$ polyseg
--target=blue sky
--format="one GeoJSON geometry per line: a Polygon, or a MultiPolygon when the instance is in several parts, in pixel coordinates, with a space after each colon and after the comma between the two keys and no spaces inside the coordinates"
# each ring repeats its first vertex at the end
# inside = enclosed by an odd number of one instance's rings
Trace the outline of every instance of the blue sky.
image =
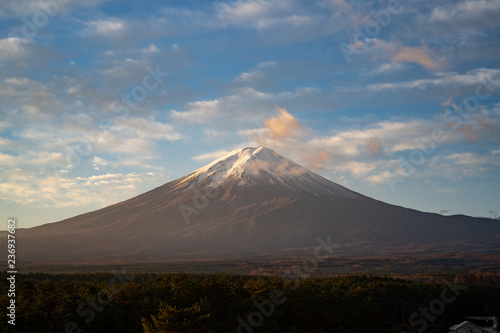
{"type": "Polygon", "coordinates": [[[239,147],[264,145],[330,179],[359,192],[390,203],[430,212],[496,217],[500,214],[500,1],[479,0],[445,1],[249,0],[213,1],[156,1],[3,0],[0,7],[0,207],[5,218],[17,217],[22,228],[60,220],[124,200],[184,175],[239,147]]]}

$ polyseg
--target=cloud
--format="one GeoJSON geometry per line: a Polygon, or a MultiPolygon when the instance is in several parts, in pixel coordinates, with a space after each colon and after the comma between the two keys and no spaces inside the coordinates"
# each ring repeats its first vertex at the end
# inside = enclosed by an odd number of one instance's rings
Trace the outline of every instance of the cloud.
{"type": "Polygon", "coordinates": [[[360,61],[365,61],[371,63],[385,61],[367,73],[371,75],[376,75],[394,73],[407,68],[406,63],[416,63],[430,70],[438,70],[443,67],[444,61],[431,49],[425,44],[418,47],[405,46],[401,41],[394,39],[388,40],[384,40],[377,38],[365,38],[361,39],[355,39],[347,48],[350,54],[354,54],[358,55],[360,61]]]}
{"type": "Polygon", "coordinates": [[[257,159],[253,159],[248,163],[248,167],[250,171],[253,175],[258,175],[260,171],[260,170],[265,169],[269,167],[269,162],[268,162],[264,160],[257,159]]]}
{"type": "Polygon", "coordinates": [[[92,159],[93,166],[95,171],[96,170],[100,170],[103,166],[104,167],[108,165],[108,162],[104,159],[97,156],[93,156],[95,157],[92,159]]]}
{"type": "Polygon", "coordinates": [[[269,135],[271,139],[282,139],[290,137],[296,137],[300,135],[303,131],[303,126],[289,113],[284,109],[277,106],[279,114],[278,116],[272,116],[271,118],[264,120],[264,125],[269,131],[269,135]]]}
{"type": "Polygon", "coordinates": [[[174,130],[173,126],[169,124],[156,121],[153,116],[145,118],[122,118],[116,120],[110,130],[123,133],[130,133],[131,136],[134,135],[142,139],[151,140],[163,140],[174,141],[179,140],[182,136],[174,130]]]}
{"type": "MultiPolygon", "coordinates": [[[[460,165],[465,167],[469,167],[478,166],[482,164],[487,164],[491,162],[491,158],[487,157],[480,157],[477,154],[469,152],[464,152],[466,153],[457,153],[448,155],[444,157],[446,161],[447,160],[452,162],[455,164],[460,165]]],[[[500,164],[500,160],[495,163],[500,164]]]]}
{"type": "Polygon", "coordinates": [[[332,155],[326,151],[321,149],[318,150],[314,152],[312,151],[304,151],[303,154],[302,161],[306,163],[306,167],[309,169],[314,170],[325,170],[324,163],[328,161],[332,158],[332,155]]]}
{"type": "Polygon", "coordinates": [[[468,87],[476,85],[485,84],[489,87],[493,87],[493,89],[500,86],[500,69],[490,68],[478,68],[476,69],[470,70],[463,74],[461,74],[454,72],[437,72],[433,73],[433,78],[420,79],[407,81],[383,83],[374,83],[363,86],[351,86],[347,87],[337,86],[335,88],[336,92],[353,92],[358,93],[364,91],[378,92],[385,91],[423,89],[440,86],[446,87],[452,84],[456,87],[468,87]]]}
{"type": "Polygon", "coordinates": [[[371,138],[367,140],[367,145],[369,150],[372,155],[376,155],[380,154],[381,148],[381,141],[379,138],[375,137],[371,137],[371,138]]]}
{"type": "Polygon", "coordinates": [[[194,160],[202,161],[206,160],[210,160],[211,161],[220,158],[220,157],[225,155],[232,151],[233,150],[217,150],[217,151],[206,153],[193,157],[194,160]]]}
{"type": "Polygon", "coordinates": [[[307,21],[307,17],[295,14],[291,14],[291,10],[294,6],[291,2],[282,0],[240,0],[231,2],[220,2],[216,4],[216,11],[221,21],[234,26],[251,27],[260,30],[262,30],[278,24],[299,25],[307,21]]]}
{"type": "Polygon", "coordinates": [[[59,152],[44,152],[28,151],[23,154],[8,154],[0,152],[0,166],[11,167],[17,167],[21,166],[32,167],[37,167],[46,166],[51,164],[55,162],[59,163],[63,161],[63,154],[59,152]]]}
{"type": "Polygon", "coordinates": [[[340,163],[335,169],[335,171],[347,172],[351,174],[357,178],[363,177],[370,173],[378,167],[378,164],[374,162],[352,161],[346,161],[348,162],[340,163]]]}
{"type": "Polygon", "coordinates": [[[404,64],[400,63],[383,63],[378,66],[369,72],[370,75],[392,74],[398,72],[399,72],[407,68],[404,64]]]}
{"type": "MultiPolygon", "coordinates": [[[[393,175],[390,171],[384,170],[386,171],[380,171],[376,174],[366,175],[367,176],[362,178],[366,180],[369,184],[377,185],[386,184],[387,184],[388,179],[392,179],[393,175]]],[[[371,172],[376,169],[374,168],[370,170],[367,171],[371,172]]]]}
{"type": "Polygon", "coordinates": [[[19,61],[19,59],[24,57],[28,52],[28,47],[33,43],[28,40],[23,38],[11,37],[7,37],[9,38],[0,39],[0,66],[2,66],[5,61],[15,60],[19,61]]]}
{"type": "Polygon", "coordinates": [[[276,0],[235,0],[231,1],[215,1],[215,13],[214,17],[209,16],[204,18],[203,22],[211,22],[210,26],[214,29],[226,29],[241,28],[255,31],[259,34],[259,40],[277,44],[280,44],[292,41],[304,41],[313,40],[319,36],[329,35],[343,28],[343,22],[332,18],[325,5],[322,5],[318,2],[311,3],[300,1],[276,0]]]}
{"type": "Polygon", "coordinates": [[[465,134],[467,142],[468,141],[473,141],[477,140],[478,136],[471,126],[461,126],[458,129],[464,134],[465,134]]]}
{"type": "Polygon", "coordinates": [[[187,111],[182,112],[174,110],[171,111],[171,116],[174,120],[183,121],[189,123],[203,123],[208,121],[219,113],[220,100],[212,100],[210,101],[203,101],[191,102],[187,103],[187,111]]]}
{"type": "Polygon", "coordinates": [[[242,126],[247,126],[249,122],[257,122],[264,118],[276,104],[283,102],[294,103],[295,107],[299,107],[304,104],[310,99],[316,98],[320,92],[317,88],[311,87],[300,87],[295,89],[295,91],[283,91],[275,93],[261,91],[251,87],[245,87],[237,88],[235,92],[229,95],[212,100],[190,102],[186,104],[186,110],[182,111],[178,110],[171,110],[171,118],[176,121],[193,124],[207,124],[215,126],[232,126],[236,128],[242,128],[242,126]]]}
{"type": "Polygon", "coordinates": [[[430,137],[433,129],[437,126],[435,122],[419,120],[411,120],[406,122],[400,121],[383,121],[373,125],[364,129],[351,129],[340,131],[332,136],[315,137],[308,142],[313,145],[319,147],[323,147],[338,156],[356,157],[369,154],[372,155],[377,155],[381,153],[390,154],[401,151],[415,149],[420,145],[419,140],[423,140],[430,137]],[[384,142],[384,150],[382,150],[382,142],[384,142]]]}
{"type": "Polygon", "coordinates": [[[303,163],[308,168],[312,170],[324,170],[323,164],[332,158],[332,155],[325,150],[318,148],[308,147],[305,140],[308,129],[304,126],[292,115],[283,108],[276,106],[279,115],[273,115],[263,121],[265,131],[253,131],[254,135],[254,139],[259,145],[274,149],[278,151],[294,151],[297,159],[303,163]]]}
{"type": "Polygon", "coordinates": [[[129,198],[138,194],[142,190],[151,188],[165,181],[165,176],[160,173],[110,173],[76,178],[52,176],[40,176],[19,168],[12,168],[0,181],[0,199],[4,201],[44,208],[84,207],[91,205],[100,208],[129,198]]]}
{"type": "Polygon", "coordinates": [[[129,30],[129,23],[121,19],[115,18],[108,18],[100,20],[92,20],[84,23],[88,27],[81,31],[82,36],[90,38],[116,39],[120,39],[126,35],[129,30]]]}
{"type": "Polygon", "coordinates": [[[0,106],[10,111],[24,116],[29,119],[34,119],[56,113],[59,109],[61,105],[60,101],[47,85],[24,77],[8,77],[0,81],[0,106]]]}
{"type": "Polygon", "coordinates": [[[458,182],[465,178],[482,178],[491,179],[491,174],[500,167],[500,160],[494,156],[469,151],[465,152],[448,154],[444,154],[433,156],[426,168],[422,171],[422,175],[428,178],[435,177],[439,179],[446,178],[451,180],[454,182],[458,182]],[[446,170],[445,174],[442,170],[446,170]]]}
{"type": "Polygon", "coordinates": [[[465,1],[458,1],[453,3],[435,7],[432,11],[428,19],[429,22],[434,23],[450,23],[460,28],[464,28],[464,23],[467,27],[474,23],[475,26],[494,25],[498,25],[498,17],[500,14],[500,2],[493,0],[467,0],[465,1]]]}
{"type": "MultiPolygon", "coordinates": [[[[155,53],[160,52],[160,51],[156,45],[152,43],[150,44],[149,44],[147,48],[142,49],[141,52],[146,53],[155,53]]],[[[178,47],[177,44],[175,44],[173,45],[178,47]]]]}
{"type": "Polygon", "coordinates": [[[95,21],[91,21],[86,24],[93,28],[96,33],[102,35],[112,35],[123,32],[127,29],[123,21],[118,19],[106,19],[108,20],[95,21]]]}
{"type": "Polygon", "coordinates": [[[240,73],[235,79],[234,77],[233,83],[236,83],[238,87],[246,88],[251,87],[255,87],[255,89],[263,90],[264,89],[270,90],[271,89],[276,88],[276,81],[284,78],[280,77],[282,70],[280,66],[277,66],[277,63],[273,61],[266,61],[259,64],[251,69],[251,70],[240,73]]]}
{"type": "Polygon", "coordinates": [[[437,70],[442,67],[439,62],[435,60],[436,56],[434,52],[429,49],[427,45],[424,45],[420,47],[403,47],[390,59],[394,62],[404,62],[417,63],[426,68],[432,70],[437,70]]]}
{"type": "MultiPolygon", "coordinates": [[[[44,9],[49,1],[29,0],[2,0],[0,3],[0,17],[18,17],[30,15],[39,12],[44,13],[44,9]]],[[[96,6],[101,3],[108,1],[109,0],[87,0],[83,1],[56,1],[57,6],[57,13],[61,13],[66,14],[70,11],[79,8],[96,6]]]]}
{"type": "Polygon", "coordinates": [[[359,9],[361,8],[354,8],[353,6],[354,2],[347,2],[344,0],[322,0],[317,2],[317,5],[330,8],[332,12],[332,17],[336,20],[341,20],[346,24],[353,25],[357,25],[362,24],[366,22],[368,16],[359,9]]]}
{"type": "Polygon", "coordinates": [[[245,72],[240,74],[235,80],[237,81],[250,82],[254,82],[263,78],[266,76],[263,72],[256,70],[251,72],[245,73],[245,72]]]}
{"type": "Polygon", "coordinates": [[[40,173],[51,173],[55,171],[80,173],[87,168],[100,169],[106,166],[127,165],[135,164],[143,168],[150,168],[146,162],[160,158],[158,151],[158,143],[165,141],[173,142],[179,140],[182,136],[174,130],[172,125],[156,121],[152,116],[143,118],[134,118],[110,119],[107,127],[103,128],[94,120],[90,118],[83,122],[78,122],[79,115],[65,117],[58,123],[45,122],[33,123],[18,132],[16,153],[6,153],[0,159],[0,164],[23,165],[23,161],[30,161],[31,164],[25,163],[26,167],[35,163],[41,166],[40,173]]]}

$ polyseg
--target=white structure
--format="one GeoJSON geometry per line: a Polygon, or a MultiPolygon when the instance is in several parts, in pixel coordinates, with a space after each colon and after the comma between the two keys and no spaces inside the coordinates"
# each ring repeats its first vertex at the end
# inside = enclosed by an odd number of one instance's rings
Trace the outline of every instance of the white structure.
{"type": "Polygon", "coordinates": [[[472,323],[467,321],[463,321],[462,323],[455,325],[451,327],[449,333],[483,333],[483,330],[478,326],[472,323]]]}
{"type": "Polygon", "coordinates": [[[497,318],[493,316],[469,316],[465,318],[466,320],[459,324],[455,325],[451,327],[449,333],[498,333],[497,328],[498,323],[497,322],[497,318]]]}
{"type": "Polygon", "coordinates": [[[481,327],[484,333],[497,333],[498,328],[496,327],[498,326],[497,319],[495,316],[468,316],[464,319],[466,320],[473,323],[478,326],[481,327]]]}

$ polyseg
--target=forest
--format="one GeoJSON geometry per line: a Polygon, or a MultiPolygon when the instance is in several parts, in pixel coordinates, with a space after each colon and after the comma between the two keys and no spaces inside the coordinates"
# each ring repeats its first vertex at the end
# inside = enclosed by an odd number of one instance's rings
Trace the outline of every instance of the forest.
{"type": "MultiPolygon", "coordinates": [[[[48,333],[83,332],[142,332],[146,333],[173,332],[316,332],[342,333],[353,332],[448,332],[449,327],[462,321],[466,315],[500,315],[500,285],[487,277],[451,277],[440,282],[430,281],[425,282],[374,276],[354,275],[286,279],[276,276],[252,276],[248,275],[175,273],[165,274],[143,273],[129,274],[123,270],[110,273],[60,274],[30,273],[16,275],[16,313],[15,328],[7,323],[9,299],[5,291],[0,297],[1,313],[0,332],[48,333]]],[[[2,290],[9,290],[8,273],[1,272],[2,290]]]]}

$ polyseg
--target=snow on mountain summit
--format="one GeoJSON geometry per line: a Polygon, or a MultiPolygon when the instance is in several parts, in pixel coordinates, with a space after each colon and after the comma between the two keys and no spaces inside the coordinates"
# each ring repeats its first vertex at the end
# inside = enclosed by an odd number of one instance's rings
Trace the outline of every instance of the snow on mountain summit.
{"type": "Polygon", "coordinates": [[[234,183],[239,186],[266,185],[279,185],[286,186],[292,189],[297,189],[315,194],[328,194],[338,196],[345,196],[354,198],[360,195],[326,179],[318,175],[282,156],[270,149],[260,146],[256,148],[250,147],[235,150],[187,175],[179,185],[188,185],[183,190],[187,190],[202,183],[204,186],[211,187],[223,186],[229,182],[234,183]]]}

